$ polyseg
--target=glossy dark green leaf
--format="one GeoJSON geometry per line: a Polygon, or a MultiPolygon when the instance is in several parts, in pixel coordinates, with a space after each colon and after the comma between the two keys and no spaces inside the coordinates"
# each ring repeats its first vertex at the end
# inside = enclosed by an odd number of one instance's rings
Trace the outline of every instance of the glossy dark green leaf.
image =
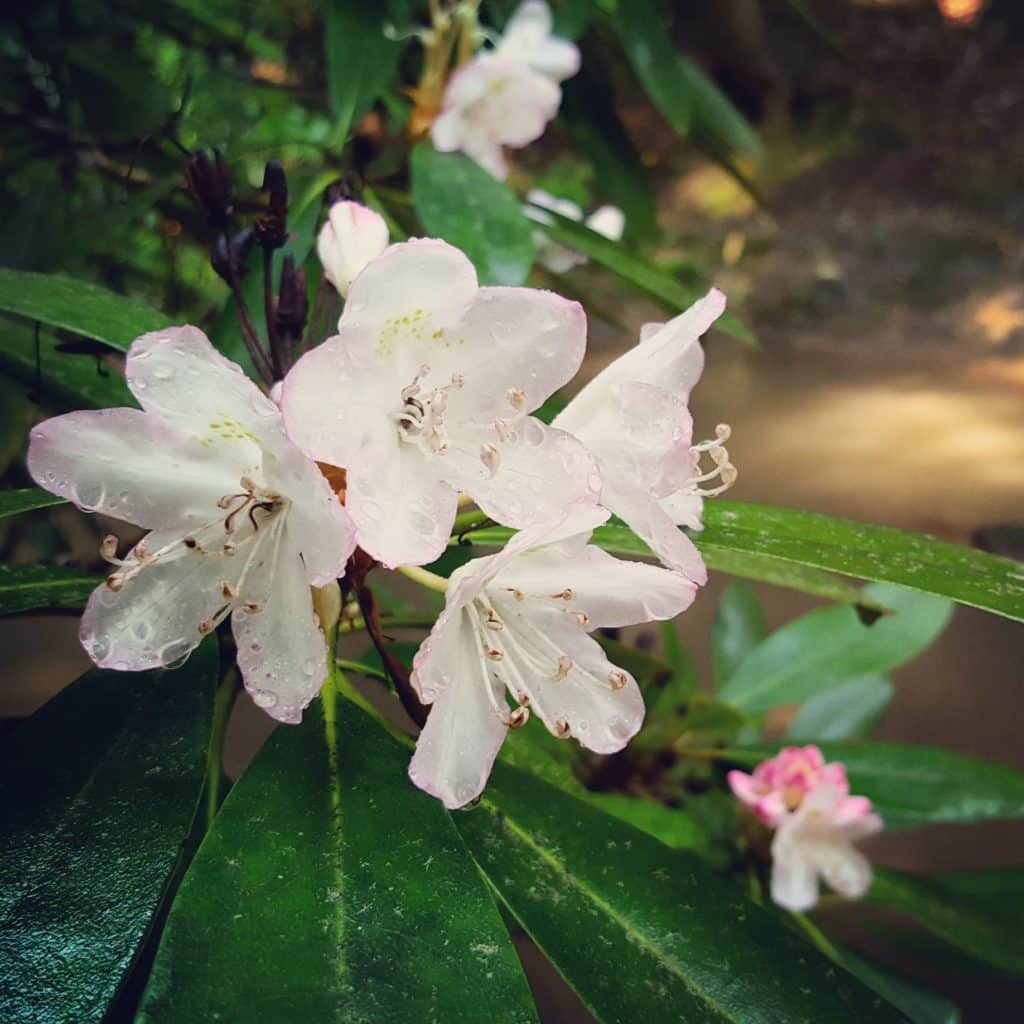
{"type": "Polygon", "coordinates": [[[700,690],[700,682],[696,666],[691,655],[681,641],[678,622],[669,621],[662,623],[660,630],[664,658],[669,670],[668,678],[657,691],[645,696],[648,712],[648,721],[659,716],[677,717],[682,706],[700,690]]]}
{"type": "Polygon", "coordinates": [[[935,640],[947,624],[953,607],[949,601],[905,588],[873,583],[864,590],[870,597],[892,610],[866,626],[851,607],[835,606],[817,610],[793,620],[751,650],[719,690],[720,697],[748,714],[763,712],[777,706],[802,702],[845,681],[884,672],[915,657],[935,640]]]}
{"type": "MultiPolygon", "coordinates": [[[[1024,774],[1000,763],[979,760],[939,748],[862,741],[820,743],[825,759],[840,761],[846,765],[852,792],[869,797],[889,828],[907,828],[932,823],[966,823],[1024,817],[1024,774]]],[[[749,748],[727,750],[723,755],[724,759],[749,767],[778,751],[780,744],[760,744],[749,748]]]]}
{"type": "Polygon", "coordinates": [[[91,592],[103,579],[95,574],[69,568],[17,563],[0,563],[0,616],[41,609],[81,608],[85,605],[91,592]]]}
{"type": "Polygon", "coordinates": [[[0,309],[54,327],[62,328],[125,351],[132,341],[141,334],[168,326],[170,322],[167,317],[142,303],[114,293],[96,284],[59,275],[43,274],[0,268],[0,309]]]}
{"type": "Polygon", "coordinates": [[[712,655],[715,685],[720,688],[732,677],[738,667],[749,654],[768,634],[759,598],[753,588],[742,581],[731,585],[723,592],[711,630],[712,655]]]}
{"type": "Polygon", "coordinates": [[[36,332],[32,325],[12,317],[0,316],[0,369],[23,386],[26,392],[40,405],[62,409],[95,408],[136,405],[122,375],[92,355],[61,350],[62,341],[49,330],[38,331],[38,357],[37,361],[36,332]]]}
{"type": "Polygon", "coordinates": [[[724,550],[739,555],[750,554],[783,566],[793,563],[872,581],[898,583],[1024,622],[1024,567],[1015,562],[921,534],[794,510],[725,501],[710,501],[705,506],[705,529],[696,539],[709,565],[714,566],[715,553],[724,550]]]}
{"type": "Polygon", "coordinates": [[[344,145],[353,124],[390,85],[397,73],[398,59],[402,49],[401,43],[387,33],[386,5],[377,0],[324,0],[324,42],[328,76],[328,99],[335,122],[333,134],[339,146],[344,145]]]}
{"type": "Polygon", "coordinates": [[[787,731],[786,737],[788,741],[805,743],[827,740],[846,740],[867,735],[884,711],[894,694],[894,684],[885,676],[874,675],[851,680],[813,697],[801,707],[787,731]]]}
{"type": "Polygon", "coordinates": [[[0,477],[4,476],[16,459],[23,454],[27,443],[27,435],[36,417],[37,410],[26,389],[19,382],[0,376],[0,477]]]}
{"type": "Polygon", "coordinates": [[[858,982],[827,961],[695,856],[668,848],[650,836],[526,774],[498,764],[480,806],[452,817],[486,874],[520,923],[603,1024],[669,1020],[731,1021],[755,1024],[784,1021],[879,1022],[904,1019],[858,982]]]}
{"type": "Polygon", "coordinates": [[[1007,896],[1000,907],[977,902],[955,885],[944,884],[942,877],[927,878],[886,870],[876,870],[872,887],[867,897],[872,903],[906,912],[931,931],[959,949],[984,962],[1003,970],[1024,975],[1024,945],[1020,942],[1022,920],[1020,903],[1007,896]]]}
{"type": "Polygon", "coordinates": [[[306,710],[302,726],[280,727],[230,793],[183,882],[173,905],[142,1006],[140,1024],[209,1021],[411,1022],[435,1021],[536,1021],[518,960],[490,895],[442,805],[410,784],[406,776],[409,752],[351,703],[330,704],[327,721],[320,700],[306,710]]]}
{"type": "Polygon", "coordinates": [[[0,826],[0,1020],[49,1024],[83,1024],[101,1020],[126,975],[184,855],[205,774],[217,661],[216,645],[207,644],[180,670],[139,674],[93,671],[81,678],[5,738],[0,765],[0,802],[5,809],[0,826]]]}
{"type": "Polygon", "coordinates": [[[841,962],[843,966],[889,1002],[902,1011],[913,1024],[961,1024],[961,1014],[959,1008],[945,997],[878,966],[847,950],[842,950],[841,962]]]}
{"type": "Polygon", "coordinates": [[[413,150],[411,163],[413,199],[417,213],[428,236],[441,238],[465,252],[475,266],[482,284],[499,285],[522,285],[526,279],[534,258],[532,228],[512,191],[462,153],[439,153],[428,143],[422,143],[413,150]]]}
{"type": "Polygon", "coordinates": [[[40,488],[28,488],[0,491],[0,518],[17,515],[33,510],[42,509],[66,503],[66,499],[54,495],[40,488]]]}
{"type": "Polygon", "coordinates": [[[649,799],[629,797],[618,794],[604,793],[590,793],[587,801],[605,813],[617,818],[652,836],[665,845],[674,849],[700,849],[707,844],[707,836],[704,830],[691,816],[681,809],[668,807],[649,799]]]}
{"type": "MultiPolygon", "coordinates": [[[[585,225],[546,210],[546,217],[552,221],[543,229],[552,239],[576,250],[664,304],[673,315],[687,309],[705,294],[707,289],[686,286],[669,273],[632,252],[621,243],[604,237],[585,225]]],[[[726,312],[716,321],[715,329],[753,347],[758,345],[755,335],[732,312],[726,312]]]]}

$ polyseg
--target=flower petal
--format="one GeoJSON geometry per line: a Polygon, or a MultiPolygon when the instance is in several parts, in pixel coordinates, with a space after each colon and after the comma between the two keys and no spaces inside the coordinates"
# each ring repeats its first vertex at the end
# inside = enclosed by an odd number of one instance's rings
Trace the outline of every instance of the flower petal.
{"type": "Polygon", "coordinates": [[[819,889],[817,872],[790,838],[784,823],[776,834],[772,844],[771,892],[773,902],[786,909],[796,912],[802,912],[810,909],[817,903],[819,889]]]}
{"type": "Polygon", "coordinates": [[[251,612],[240,606],[233,614],[232,627],[238,650],[237,660],[246,688],[255,703],[276,720],[293,724],[301,721],[302,712],[321,688],[327,671],[326,643],[313,609],[312,597],[302,559],[296,546],[284,535],[280,546],[256,568],[250,585],[265,601],[261,610],[251,612]]]}
{"type": "Polygon", "coordinates": [[[608,204],[600,207],[586,218],[586,225],[596,232],[604,237],[614,241],[621,239],[625,228],[625,214],[619,207],[608,204]]]}
{"type": "Polygon", "coordinates": [[[525,63],[556,81],[567,79],[578,72],[580,65],[580,54],[576,45],[570,41],[551,36],[553,24],[551,12],[545,0],[524,0],[509,19],[496,51],[501,57],[525,63]]]}
{"type": "Polygon", "coordinates": [[[317,251],[327,278],[342,296],[346,296],[352,282],[372,259],[380,255],[388,245],[389,231],[386,222],[377,212],[359,203],[351,201],[339,201],[330,206],[327,220],[322,227],[317,240],[317,251]]]}
{"type": "Polygon", "coordinates": [[[74,412],[45,421],[32,429],[27,461],[30,474],[39,485],[89,511],[96,511],[147,529],[165,528],[180,523],[182,533],[210,520],[219,498],[237,490],[240,475],[257,470],[261,460],[258,448],[249,442],[230,446],[204,446],[164,425],[158,418],[133,408],[74,412]]]}

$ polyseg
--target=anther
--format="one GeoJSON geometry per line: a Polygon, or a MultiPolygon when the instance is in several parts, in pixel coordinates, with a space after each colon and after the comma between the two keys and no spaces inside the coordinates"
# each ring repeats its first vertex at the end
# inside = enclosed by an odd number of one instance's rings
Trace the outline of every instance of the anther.
{"type": "Polygon", "coordinates": [[[571,734],[570,726],[568,722],[564,720],[558,720],[555,724],[555,733],[558,738],[563,739],[569,738],[571,734]]]}
{"type": "Polygon", "coordinates": [[[496,662],[504,660],[504,654],[500,650],[494,649],[487,649],[486,654],[487,658],[496,662]]]}
{"type": "Polygon", "coordinates": [[[202,635],[207,635],[213,632],[215,625],[213,621],[205,618],[198,623],[198,632],[202,635]]]}
{"type": "Polygon", "coordinates": [[[199,546],[197,541],[194,537],[188,536],[183,539],[183,543],[186,548],[190,550],[194,550],[199,546]]]}
{"type": "Polygon", "coordinates": [[[512,594],[515,600],[522,601],[524,596],[522,592],[515,588],[506,588],[507,591],[512,594]]]}
{"type": "Polygon", "coordinates": [[[464,376],[459,373],[454,373],[451,378],[451,384],[457,389],[462,389],[465,382],[464,376]]]}
{"type": "Polygon", "coordinates": [[[245,612],[252,614],[260,613],[263,609],[263,605],[259,602],[251,601],[247,601],[242,606],[245,612]]]}
{"type": "Polygon", "coordinates": [[[480,454],[480,458],[492,477],[496,474],[500,463],[500,455],[498,449],[493,445],[489,444],[485,444],[481,447],[480,454]]]}
{"type": "Polygon", "coordinates": [[[238,596],[238,589],[228,581],[223,581],[220,586],[220,591],[223,597],[227,599],[232,599],[238,596]]]}
{"type": "Polygon", "coordinates": [[[234,556],[237,550],[237,545],[234,543],[229,541],[224,544],[221,552],[226,556],[234,556]]]}
{"type": "Polygon", "coordinates": [[[100,550],[101,556],[106,560],[110,560],[116,557],[118,543],[118,539],[115,535],[111,534],[104,537],[101,543],[100,550]]]}
{"type": "Polygon", "coordinates": [[[116,592],[121,590],[125,581],[124,575],[120,573],[115,573],[106,578],[106,585],[111,591],[116,592]]]}
{"type": "Polygon", "coordinates": [[[509,717],[508,726],[511,729],[518,729],[523,727],[529,719],[530,713],[529,708],[525,706],[519,706],[513,710],[509,717]]]}
{"type": "Polygon", "coordinates": [[[553,678],[556,681],[560,681],[567,677],[573,666],[573,660],[565,655],[561,655],[558,660],[555,674],[553,678]]]}
{"type": "Polygon", "coordinates": [[[518,411],[522,411],[525,406],[525,392],[521,389],[513,387],[506,392],[506,399],[513,408],[518,411]]]}
{"type": "Polygon", "coordinates": [[[609,673],[609,683],[613,691],[617,691],[621,689],[627,684],[628,678],[622,671],[614,670],[609,673]]]}
{"type": "Polygon", "coordinates": [[[493,631],[502,631],[504,628],[502,621],[496,616],[493,610],[489,610],[485,623],[486,627],[493,631]]]}
{"type": "Polygon", "coordinates": [[[567,588],[558,593],[550,595],[552,599],[570,601],[575,600],[575,595],[573,589],[567,588]]]}
{"type": "Polygon", "coordinates": [[[585,613],[581,612],[577,612],[573,614],[576,621],[581,627],[587,627],[590,623],[590,617],[585,613]]]}

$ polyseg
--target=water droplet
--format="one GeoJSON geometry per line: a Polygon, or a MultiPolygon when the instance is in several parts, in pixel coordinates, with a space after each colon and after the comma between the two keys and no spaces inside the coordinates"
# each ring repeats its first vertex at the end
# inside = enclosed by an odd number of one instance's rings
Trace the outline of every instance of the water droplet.
{"type": "Polygon", "coordinates": [[[532,446],[539,446],[544,442],[545,436],[545,431],[540,422],[530,416],[524,421],[522,430],[524,439],[526,443],[532,446]]]}
{"type": "Polygon", "coordinates": [[[173,369],[165,364],[157,364],[153,370],[153,376],[160,380],[169,380],[173,378],[174,373],[173,369]]]}
{"type": "Polygon", "coordinates": [[[634,730],[628,721],[620,717],[614,717],[609,722],[607,727],[610,736],[617,742],[623,742],[630,738],[634,730]]]}
{"type": "Polygon", "coordinates": [[[176,668],[186,660],[194,647],[187,639],[177,639],[163,646],[159,652],[159,657],[162,664],[169,668],[176,668]]]}
{"type": "Polygon", "coordinates": [[[85,639],[85,645],[91,657],[97,662],[102,662],[106,659],[110,652],[111,644],[110,636],[105,633],[100,633],[85,639]]]}
{"type": "Polygon", "coordinates": [[[133,635],[140,641],[144,641],[150,637],[153,631],[153,627],[150,621],[145,618],[140,618],[133,623],[132,630],[133,635]]]}
{"type": "Polygon", "coordinates": [[[103,503],[105,496],[105,488],[103,484],[98,482],[83,482],[75,486],[74,495],[76,503],[85,511],[93,511],[103,503]]]}
{"type": "Polygon", "coordinates": [[[251,697],[256,706],[264,709],[268,709],[276,706],[278,702],[278,696],[271,691],[263,690],[252,690],[251,697]]]}
{"type": "Polygon", "coordinates": [[[312,676],[316,669],[315,663],[311,659],[307,659],[303,664],[302,669],[303,673],[307,676],[312,676]]]}

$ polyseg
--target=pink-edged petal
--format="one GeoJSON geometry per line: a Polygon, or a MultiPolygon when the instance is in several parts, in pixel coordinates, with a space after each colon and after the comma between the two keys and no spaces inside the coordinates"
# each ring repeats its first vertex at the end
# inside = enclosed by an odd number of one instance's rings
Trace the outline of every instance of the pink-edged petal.
{"type": "Polygon", "coordinates": [[[702,519],[704,500],[699,494],[685,490],[681,490],[673,494],[658,499],[658,505],[669,519],[675,524],[699,531],[703,529],[702,519]]]}
{"type": "Polygon", "coordinates": [[[183,533],[192,525],[202,525],[216,515],[218,498],[237,491],[240,475],[257,470],[260,464],[260,450],[250,443],[228,448],[202,445],[194,439],[178,433],[153,416],[132,408],[74,412],[45,421],[32,429],[27,460],[29,472],[40,486],[73,502],[85,510],[96,511],[150,530],[180,524],[183,533]]]}
{"type": "Polygon", "coordinates": [[[319,691],[326,676],[327,664],[326,642],[314,612],[311,592],[300,552],[286,536],[255,571],[258,575],[250,584],[264,600],[260,611],[246,611],[244,607],[236,608],[232,618],[232,627],[237,646],[237,659],[246,689],[255,703],[276,720],[293,724],[301,721],[302,712],[319,691]]]}
{"type": "Polygon", "coordinates": [[[664,511],[656,499],[639,490],[623,491],[606,479],[601,498],[603,504],[626,523],[652,550],[666,566],[682,574],[699,586],[707,582],[707,572],[702,557],[690,538],[677,528],[670,517],[664,511]]]}
{"type": "Polygon", "coordinates": [[[354,201],[339,201],[330,206],[327,219],[318,235],[317,251],[326,276],[342,296],[347,295],[351,283],[368,264],[385,250],[389,241],[389,230],[385,221],[376,211],[354,201]]]}
{"type": "Polygon", "coordinates": [[[534,417],[528,417],[517,426],[516,436],[502,442],[482,436],[480,446],[471,453],[451,452],[449,478],[455,486],[471,495],[483,511],[498,522],[519,528],[558,521],[576,504],[593,505],[600,496],[601,480],[592,456],[580,442],[566,432],[547,427],[534,417]],[[488,444],[497,451],[497,467],[493,473],[477,454],[488,444]]]}
{"type": "Polygon", "coordinates": [[[786,909],[796,912],[808,911],[817,903],[819,891],[817,872],[801,851],[783,825],[776,834],[772,847],[771,895],[773,902],[786,909]]]}
{"type": "Polygon", "coordinates": [[[399,406],[401,388],[389,367],[380,364],[374,350],[371,335],[357,329],[347,329],[301,357],[285,378],[281,402],[285,426],[292,441],[310,457],[343,468],[356,458],[374,431],[379,429],[391,405],[399,406]]]}
{"type": "Polygon", "coordinates": [[[576,553],[566,553],[556,548],[543,548],[527,553],[513,562],[496,577],[495,583],[517,590],[531,600],[585,615],[587,629],[623,627],[634,624],[671,619],[685,611],[694,600],[696,585],[681,574],[648,564],[618,559],[593,545],[587,545],[576,553]]]}
{"type": "Polygon", "coordinates": [[[570,41],[552,36],[553,21],[550,9],[544,0],[525,0],[510,17],[496,51],[501,57],[528,64],[535,70],[559,82],[565,80],[578,72],[580,65],[580,55],[578,47],[570,41]]]}
{"type": "Polygon", "coordinates": [[[613,753],[623,748],[640,728],[644,717],[643,699],[633,676],[612,664],[596,641],[586,634],[572,614],[507,595],[497,595],[492,588],[487,591],[504,626],[492,642],[504,655],[498,671],[519,703],[527,703],[555,736],[571,735],[582,745],[597,753],[613,753]]]}
{"type": "MultiPolygon", "coordinates": [[[[577,373],[586,349],[587,321],[581,305],[545,290],[513,287],[480,287],[452,333],[452,347],[442,350],[449,355],[444,369],[460,373],[465,385],[449,394],[450,416],[492,426],[496,418],[511,419],[520,411],[531,412],[577,373]]],[[[430,357],[423,360],[434,366],[430,357]]]]}
{"type": "Polygon", "coordinates": [[[220,354],[199,329],[191,326],[169,328],[143,335],[132,344],[126,362],[126,379],[129,387],[143,408],[180,432],[219,447],[246,442],[277,444],[284,437],[278,406],[235,364],[220,354]]]}
{"type": "Polygon", "coordinates": [[[438,358],[458,345],[450,330],[461,318],[477,291],[477,276],[472,264],[462,252],[442,241],[431,239],[414,239],[392,246],[370,263],[352,284],[339,327],[342,336],[355,329],[368,334],[376,357],[390,367],[399,389],[411,383],[423,364],[433,365],[431,357],[438,358]]]}
{"type": "Polygon", "coordinates": [[[404,443],[392,431],[382,431],[347,468],[346,506],[356,527],[358,543],[366,552],[389,568],[405,565],[422,565],[434,561],[446,548],[457,509],[458,492],[437,475],[444,456],[426,456],[419,449],[404,443]]]}
{"type": "Polygon", "coordinates": [[[426,664],[421,663],[418,672],[434,681],[428,688],[436,695],[425,726],[420,734],[408,774],[414,784],[441,800],[450,810],[462,807],[482,793],[508,728],[495,709],[504,706],[504,695],[491,678],[477,650],[477,642],[468,626],[454,627],[443,646],[436,648],[426,664]],[[447,679],[447,685],[438,685],[441,679],[447,679]]]}

